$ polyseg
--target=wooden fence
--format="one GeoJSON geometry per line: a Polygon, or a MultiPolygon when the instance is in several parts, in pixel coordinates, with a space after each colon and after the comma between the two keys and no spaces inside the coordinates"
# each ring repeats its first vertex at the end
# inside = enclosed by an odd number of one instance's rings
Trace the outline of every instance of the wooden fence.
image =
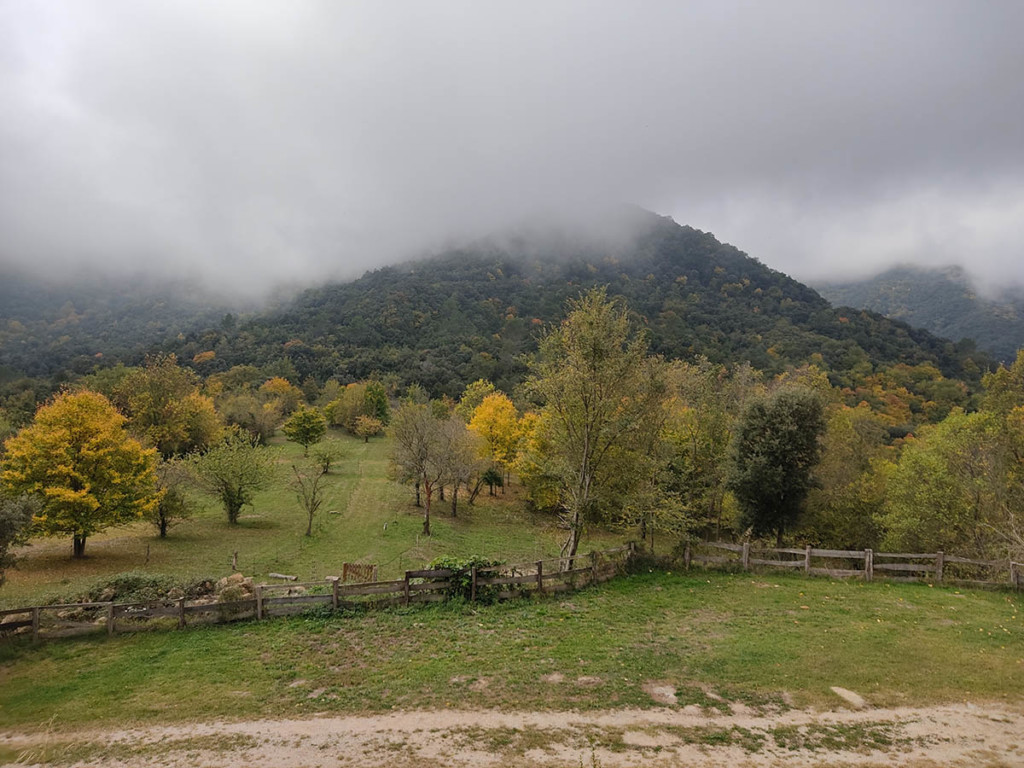
{"type": "Polygon", "coordinates": [[[334,576],[320,582],[255,585],[253,598],[227,602],[181,599],[139,603],[95,602],[25,607],[0,611],[0,638],[30,634],[33,641],[98,632],[136,631],[221,623],[246,619],[263,619],[300,613],[314,607],[335,610],[367,609],[443,601],[464,593],[470,600],[503,599],[562,592],[604,582],[623,572],[635,546],[631,544],[585,555],[459,571],[448,569],[429,569],[406,571],[403,579],[349,584],[334,576]]]}
{"type": "Polygon", "coordinates": [[[1024,564],[1008,560],[980,560],[949,555],[941,551],[934,553],[884,553],[871,550],[839,550],[811,548],[759,548],[748,542],[737,544],[716,542],[687,545],[684,551],[684,565],[688,568],[693,564],[708,565],[749,570],[753,568],[779,568],[836,578],[855,577],[870,581],[879,576],[898,581],[925,581],[970,586],[1006,586],[1020,590],[1024,584],[1024,564]]]}

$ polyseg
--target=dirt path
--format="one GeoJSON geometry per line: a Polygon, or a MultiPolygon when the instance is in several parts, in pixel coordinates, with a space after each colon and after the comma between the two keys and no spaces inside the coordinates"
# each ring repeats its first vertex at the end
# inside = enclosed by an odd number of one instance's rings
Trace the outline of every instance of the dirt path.
{"type": "Polygon", "coordinates": [[[930,708],[820,712],[794,710],[770,716],[742,710],[725,715],[694,709],[621,710],[586,714],[569,712],[425,711],[382,715],[212,723],[94,732],[0,735],[0,759],[20,759],[20,765],[130,766],[290,768],[388,766],[404,767],[539,766],[550,768],[653,766],[700,768],[725,765],[735,768],[837,766],[992,767],[1024,766],[1024,708],[964,704],[930,708]]]}

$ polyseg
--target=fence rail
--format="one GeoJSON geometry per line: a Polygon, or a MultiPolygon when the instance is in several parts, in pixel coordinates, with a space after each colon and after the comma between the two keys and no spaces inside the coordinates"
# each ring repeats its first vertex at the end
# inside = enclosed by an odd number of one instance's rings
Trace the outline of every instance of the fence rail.
{"type": "Polygon", "coordinates": [[[250,619],[260,620],[302,612],[318,605],[338,609],[370,609],[390,606],[440,602],[462,593],[464,578],[468,580],[470,600],[497,599],[561,592],[604,582],[623,572],[634,551],[634,544],[578,556],[459,571],[448,569],[407,570],[401,580],[343,583],[343,575],[316,582],[255,585],[252,598],[223,602],[182,599],[127,603],[95,602],[37,606],[0,610],[0,638],[29,634],[33,641],[91,633],[166,629],[250,619]]]}
{"type": "Polygon", "coordinates": [[[840,550],[811,548],[770,548],[756,547],[750,543],[706,542],[685,546],[684,563],[688,569],[693,564],[708,566],[733,566],[749,572],[753,567],[799,569],[810,575],[826,575],[832,577],[859,577],[871,582],[876,576],[902,581],[926,580],[941,583],[977,586],[1008,586],[1020,591],[1024,583],[1024,564],[1011,560],[982,560],[949,555],[941,551],[933,553],[889,553],[867,550],[840,550]],[[803,555],[795,559],[786,555],[803,555]]]}

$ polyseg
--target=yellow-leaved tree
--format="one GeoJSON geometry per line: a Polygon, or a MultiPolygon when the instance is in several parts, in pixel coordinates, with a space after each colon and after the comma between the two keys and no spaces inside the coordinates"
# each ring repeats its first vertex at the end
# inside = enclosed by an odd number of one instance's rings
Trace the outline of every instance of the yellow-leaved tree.
{"type": "Polygon", "coordinates": [[[34,422],[6,441],[6,454],[0,482],[11,495],[26,494],[40,498],[42,508],[34,523],[34,530],[47,536],[70,535],[73,540],[73,556],[84,557],[86,538],[110,526],[135,520],[153,511],[160,498],[155,476],[156,450],[146,449],[125,431],[126,420],[103,395],[89,391],[62,394],[38,410],[34,422]]]}
{"type": "Polygon", "coordinates": [[[512,401],[503,393],[497,392],[486,396],[474,411],[468,429],[481,437],[486,455],[500,470],[506,480],[518,454],[518,447],[521,436],[519,428],[519,415],[512,401]]]}

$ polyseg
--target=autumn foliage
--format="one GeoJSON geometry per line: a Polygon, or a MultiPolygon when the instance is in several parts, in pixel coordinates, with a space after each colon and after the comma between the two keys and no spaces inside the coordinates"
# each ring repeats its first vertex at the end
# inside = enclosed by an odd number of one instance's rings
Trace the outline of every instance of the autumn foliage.
{"type": "Polygon", "coordinates": [[[159,501],[155,472],[156,450],[145,449],[125,429],[126,420],[104,396],[90,391],[62,394],[39,409],[34,423],[6,442],[6,457],[0,481],[8,493],[35,495],[41,499],[42,511],[35,521],[36,531],[49,536],[70,535],[73,539],[73,552],[76,557],[84,556],[85,542],[88,537],[112,525],[128,522],[152,512],[159,501]]]}

